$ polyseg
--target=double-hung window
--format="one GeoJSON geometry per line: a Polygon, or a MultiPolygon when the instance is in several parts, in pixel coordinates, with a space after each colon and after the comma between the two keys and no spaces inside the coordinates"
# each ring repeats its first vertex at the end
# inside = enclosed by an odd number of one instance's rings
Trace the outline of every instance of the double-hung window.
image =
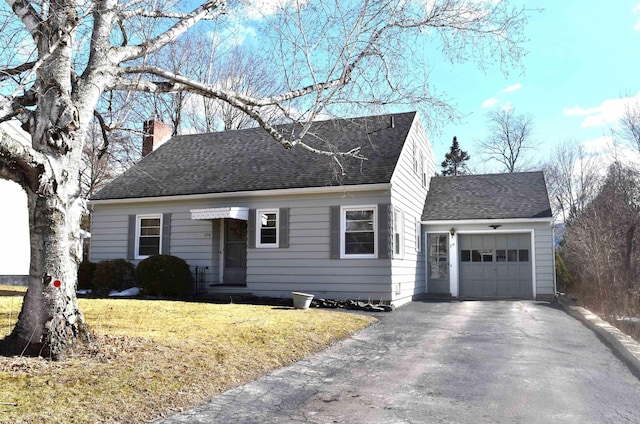
{"type": "Polygon", "coordinates": [[[277,248],[279,245],[279,213],[278,209],[258,209],[256,212],[256,224],[257,234],[256,247],[262,248],[267,247],[272,247],[277,248]]]}
{"type": "Polygon", "coordinates": [[[377,207],[373,206],[365,207],[343,207],[341,210],[341,257],[364,258],[373,258],[377,257],[377,251],[376,247],[377,241],[377,236],[376,232],[377,224],[377,207]]]}
{"type": "Polygon", "coordinates": [[[427,170],[425,162],[425,157],[423,153],[421,151],[420,156],[420,172],[419,174],[421,178],[421,182],[422,186],[426,188],[427,186],[427,170]]]}
{"type": "Polygon", "coordinates": [[[142,259],[154,255],[161,254],[162,226],[162,215],[139,215],[137,218],[137,223],[136,246],[135,255],[136,259],[142,259]]]}
{"type": "Polygon", "coordinates": [[[403,215],[402,210],[395,208],[393,214],[393,252],[395,258],[402,258],[404,251],[404,234],[403,227],[404,229],[403,215]]]}

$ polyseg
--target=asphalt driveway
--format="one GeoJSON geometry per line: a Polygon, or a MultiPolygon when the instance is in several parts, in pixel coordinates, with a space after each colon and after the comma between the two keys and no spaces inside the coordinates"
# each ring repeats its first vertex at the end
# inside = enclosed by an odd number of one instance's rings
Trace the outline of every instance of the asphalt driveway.
{"type": "Polygon", "coordinates": [[[528,301],[468,301],[464,302],[415,302],[381,317],[380,323],[367,329],[319,354],[272,373],[254,382],[224,393],[199,408],[167,419],[165,423],[486,423],[640,423],[640,382],[622,361],[588,329],[557,305],[528,301]]]}

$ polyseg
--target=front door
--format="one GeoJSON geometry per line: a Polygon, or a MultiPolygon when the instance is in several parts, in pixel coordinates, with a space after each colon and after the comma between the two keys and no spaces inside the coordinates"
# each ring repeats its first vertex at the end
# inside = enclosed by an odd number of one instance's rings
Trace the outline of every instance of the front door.
{"type": "Polygon", "coordinates": [[[232,219],[224,219],[224,239],[223,262],[223,284],[227,285],[246,285],[246,265],[247,243],[247,221],[232,219]]]}

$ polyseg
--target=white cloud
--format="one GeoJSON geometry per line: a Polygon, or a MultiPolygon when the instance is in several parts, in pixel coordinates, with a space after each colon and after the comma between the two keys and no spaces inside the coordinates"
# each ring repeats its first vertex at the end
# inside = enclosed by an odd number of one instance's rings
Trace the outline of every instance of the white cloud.
{"type": "Polygon", "coordinates": [[[500,100],[492,97],[486,100],[482,103],[482,108],[490,108],[494,106],[500,102],[500,100]]]}
{"type": "Polygon", "coordinates": [[[613,151],[615,138],[612,136],[602,136],[595,139],[582,142],[581,145],[584,149],[585,153],[594,155],[603,154],[609,153],[613,151]]]}
{"type": "MultiPolygon", "coordinates": [[[[636,14],[640,13],[640,1],[632,10],[633,13],[636,14]]],[[[634,26],[634,30],[639,31],[640,29],[640,18],[637,23],[634,26]]]]}
{"type": "Polygon", "coordinates": [[[507,93],[516,91],[522,88],[522,84],[521,83],[517,83],[517,84],[512,85],[500,90],[500,93],[507,93]]]}
{"type": "MultiPolygon", "coordinates": [[[[512,85],[511,85],[500,90],[499,91],[496,97],[492,97],[486,100],[482,104],[482,108],[491,108],[495,106],[501,102],[501,101],[498,97],[504,97],[499,94],[511,93],[521,89],[523,84],[517,83],[512,85]]],[[[501,107],[501,109],[505,109],[505,108],[510,110],[512,107],[510,103],[509,103],[501,107]]]]}
{"type": "Polygon", "coordinates": [[[221,31],[214,33],[210,33],[210,35],[214,44],[223,48],[224,49],[230,49],[241,45],[248,39],[255,39],[257,35],[255,28],[243,24],[239,22],[232,22],[231,26],[221,31]]]}
{"type": "Polygon", "coordinates": [[[581,125],[582,128],[602,126],[617,122],[622,116],[625,110],[625,106],[630,103],[640,102],[640,91],[633,97],[628,97],[613,99],[609,99],[605,100],[598,106],[590,108],[584,108],[580,106],[575,106],[571,108],[564,108],[564,116],[586,116],[581,125]]]}
{"type": "MultiPolygon", "coordinates": [[[[250,0],[245,2],[244,8],[246,18],[254,20],[261,20],[276,13],[280,9],[296,4],[296,0],[250,0]]],[[[304,1],[299,1],[296,7],[304,7],[308,0],[302,0],[304,1]]]]}
{"type": "Polygon", "coordinates": [[[640,154],[635,150],[624,144],[617,143],[614,136],[602,136],[595,139],[582,142],[580,144],[587,156],[586,160],[596,161],[597,168],[602,175],[605,175],[609,166],[614,162],[618,162],[628,166],[636,166],[640,161],[640,154]]]}

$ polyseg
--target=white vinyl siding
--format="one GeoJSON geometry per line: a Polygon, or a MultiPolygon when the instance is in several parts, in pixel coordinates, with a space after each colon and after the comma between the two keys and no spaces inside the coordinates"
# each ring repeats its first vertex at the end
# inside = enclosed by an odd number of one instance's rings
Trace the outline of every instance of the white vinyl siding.
{"type": "Polygon", "coordinates": [[[346,188],[339,194],[308,194],[292,196],[276,196],[231,198],[208,200],[163,202],[104,205],[95,204],[92,216],[92,233],[94,237],[91,244],[90,261],[97,262],[105,259],[126,258],[127,246],[127,217],[131,214],[147,215],[171,213],[171,254],[186,260],[193,273],[196,265],[205,269],[205,289],[210,293],[250,293],[257,296],[290,297],[292,291],[304,291],[330,299],[362,299],[367,298],[392,300],[391,285],[391,260],[381,258],[378,251],[378,259],[364,258],[330,259],[330,204],[357,208],[363,205],[375,205],[379,213],[381,204],[389,205],[389,194],[387,190],[360,192],[346,188]],[[279,248],[248,248],[246,287],[223,287],[219,282],[220,220],[192,220],[190,210],[229,206],[245,207],[255,210],[279,210],[279,227],[288,229],[287,247],[283,247],[283,236],[279,235],[279,248]]]}
{"type": "Polygon", "coordinates": [[[551,225],[545,224],[538,224],[534,227],[535,245],[532,256],[531,254],[529,260],[535,259],[536,263],[536,268],[535,272],[536,280],[536,294],[538,297],[543,296],[555,296],[555,264],[553,240],[553,231],[551,225]]]}
{"type": "Polygon", "coordinates": [[[393,174],[391,200],[392,208],[401,210],[405,217],[401,231],[404,238],[403,245],[404,251],[402,256],[395,254],[392,263],[392,283],[395,302],[400,303],[411,299],[415,294],[424,293],[426,289],[424,265],[424,255],[420,250],[421,238],[417,229],[421,226],[408,217],[420,217],[424,208],[429,182],[425,176],[434,175],[435,171],[435,164],[426,134],[420,123],[415,121],[409,133],[408,137],[393,174]]]}

